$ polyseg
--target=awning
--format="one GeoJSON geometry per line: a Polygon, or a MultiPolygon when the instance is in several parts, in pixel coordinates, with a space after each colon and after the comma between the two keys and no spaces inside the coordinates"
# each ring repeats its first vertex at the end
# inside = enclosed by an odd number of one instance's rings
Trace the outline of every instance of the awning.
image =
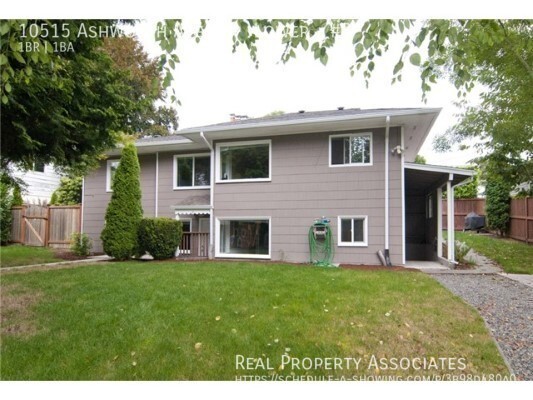
{"type": "Polygon", "coordinates": [[[203,215],[207,214],[210,215],[211,213],[211,207],[208,205],[200,205],[196,206],[175,206],[171,207],[174,209],[175,214],[186,215],[203,215]]]}
{"type": "Polygon", "coordinates": [[[465,181],[474,175],[475,171],[457,168],[448,167],[423,164],[405,163],[405,171],[406,193],[413,194],[421,194],[428,193],[444,185],[450,180],[453,187],[465,181]]]}

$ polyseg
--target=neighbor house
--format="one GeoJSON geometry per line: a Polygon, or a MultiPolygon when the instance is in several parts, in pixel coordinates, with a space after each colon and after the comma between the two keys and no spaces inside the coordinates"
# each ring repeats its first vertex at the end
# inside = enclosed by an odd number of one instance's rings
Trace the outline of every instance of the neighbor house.
{"type": "Polygon", "coordinates": [[[61,177],[55,170],[54,166],[51,164],[46,164],[42,162],[34,162],[31,169],[27,170],[23,170],[15,168],[13,170],[13,175],[24,182],[25,186],[23,188],[22,196],[25,203],[36,204],[49,203],[53,193],[59,186],[61,177]]]}
{"type": "MultiPolygon", "coordinates": [[[[378,252],[388,250],[393,265],[404,265],[410,260],[427,260],[454,261],[453,232],[447,238],[447,251],[443,255],[442,216],[442,192],[447,191],[449,224],[453,231],[453,187],[463,183],[472,175],[471,171],[447,167],[415,164],[414,160],[441,110],[430,108],[380,109],[339,109],[330,111],[301,112],[270,117],[235,120],[225,123],[182,130],[175,136],[140,139],[136,142],[141,169],[142,203],[145,215],[175,218],[183,221],[186,234],[180,252],[185,256],[201,256],[218,259],[233,258],[260,259],[299,262],[309,262],[308,232],[315,219],[325,217],[330,220],[333,237],[335,263],[356,264],[379,264],[378,252]]],[[[94,240],[94,251],[102,251],[100,234],[104,226],[104,214],[111,195],[111,181],[120,156],[120,149],[114,149],[102,166],[84,179],[83,208],[83,230],[94,240]]]]}

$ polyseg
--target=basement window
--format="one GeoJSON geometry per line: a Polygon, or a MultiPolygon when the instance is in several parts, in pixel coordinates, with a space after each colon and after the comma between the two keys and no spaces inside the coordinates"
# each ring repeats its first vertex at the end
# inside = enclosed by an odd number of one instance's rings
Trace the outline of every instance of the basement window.
{"type": "Polygon", "coordinates": [[[330,166],[347,166],[368,165],[372,165],[372,133],[366,133],[343,135],[334,135],[330,136],[330,166]]]}
{"type": "Polygon", "coordinates": [[[270,258],[270,217],[264,217],[240,218],[217,218],[216,223],[217,233],[219,240],[216,246],[216,257],[242,258],[253,258],[266,259],[270,258]]]}
{"type": "Polygon", "coordinates": [[[368,245],[368,216],[338,216],[338,245],[341,246],[363,247],[368,245]]]}

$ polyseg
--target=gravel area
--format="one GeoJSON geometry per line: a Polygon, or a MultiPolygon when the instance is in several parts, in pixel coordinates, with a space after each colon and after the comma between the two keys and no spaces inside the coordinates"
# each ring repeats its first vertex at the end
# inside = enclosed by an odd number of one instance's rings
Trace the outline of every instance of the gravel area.
{"type": "Polygon", "coordinates": [[[434,278],[454,293],[476,308],[484,319],[492,334],[499,345],[510,367],[519,380],[533,380],[533,289],[523,284],[495,274],[480,275],[456,274],[431,274],[434,278]]]}

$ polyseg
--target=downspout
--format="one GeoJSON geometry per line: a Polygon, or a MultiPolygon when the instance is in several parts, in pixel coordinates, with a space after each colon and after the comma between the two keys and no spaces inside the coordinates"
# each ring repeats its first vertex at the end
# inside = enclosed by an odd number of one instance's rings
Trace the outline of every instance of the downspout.
{"type": "Polygon", "coordinates": [[[201,131],[200,136],[206,144],[210,150],[210,218],[210,223],[209,246],[209,252],[212,258],[214,246],[214,215],[213,217],[214,209],[214,198],[215,166],[215,162],[214,158],[215,154],[214,149],[212,145],[205,136],[203,131],[201,131]]]}
{"type": "Polygon", "coordinates": [[[159,152],[156,152],[156,159],[155,178],[155,205],[154,216],[158,218],[158,197],[159,177],[159,152]]]}
{"type": "Polygon", "coordinates": [[[390,120],[390,116],[386,116],[385,141],[385,245],[384,254],[385,262],[387,266],[392,266],[390,258],[389,247],[389,136],[390,120]]]}

